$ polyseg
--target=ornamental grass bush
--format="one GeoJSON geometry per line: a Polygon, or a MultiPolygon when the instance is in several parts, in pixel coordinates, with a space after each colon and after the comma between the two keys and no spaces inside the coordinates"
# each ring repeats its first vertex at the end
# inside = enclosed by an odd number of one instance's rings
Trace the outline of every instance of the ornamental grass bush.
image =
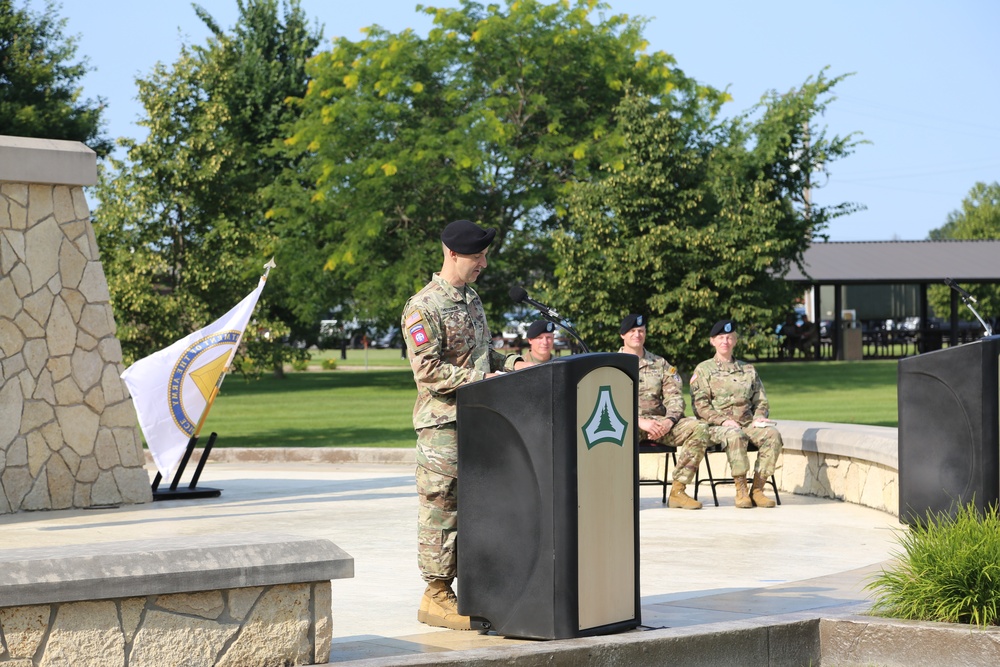
{"type": "Polygon", "coordinates": [[[983,627],[1000,625],[997,606],[1000,601],[1000,521],[996,505],[981,513],[971,503],[957,511],[954,517],[946,513],[928,514],[924,523],[912,526],[900,536],[901,551],[896,553],[896,561],[892,567],[882,570],[866,587],[876,595],[871,611],[873,615],[903,619],[971,624],[983,627]]]}

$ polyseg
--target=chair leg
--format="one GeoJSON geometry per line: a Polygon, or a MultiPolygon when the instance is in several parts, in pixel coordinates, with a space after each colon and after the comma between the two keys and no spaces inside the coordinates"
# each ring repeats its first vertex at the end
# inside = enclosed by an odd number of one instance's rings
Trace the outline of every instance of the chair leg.
{"type": "Polygon", "coordinates": [[[769,481],[773,491],[777,505],[781,505],[781,502],[775,478],[773,473],[769,481]]]}
{"type": "Polygon", "coordinates": [[[665,504],[667,503],[667,486],[669,482],[669,464],[671,453],[666,451],[664,462],[664,475],[663,482],[662,503],[665,504]]]}
{"type": "MultiPolygon", "coordinates": [[[[711,470],[709,452],[706,452],[704,459],[708,480],[704,480],[709,483],[712,493],[715,506],[718,507],[719,503],[717,496],[716,487],[717,482],[715,480],[711,470]]],[[[697,501],[697,489],[701,480],[696,480],[695,496],[694,497],[697,501]]]]}

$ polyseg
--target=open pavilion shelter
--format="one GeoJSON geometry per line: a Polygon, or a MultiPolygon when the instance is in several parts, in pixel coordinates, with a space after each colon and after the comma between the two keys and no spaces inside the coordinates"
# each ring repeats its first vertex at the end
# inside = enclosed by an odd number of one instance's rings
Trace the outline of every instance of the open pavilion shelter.
{"type": "MultiPolygon", "coordinates": [[[[918,287],[917,312],[910,314],[919,317],[920,352],[939,347],[942,335],[949,335],[948,341],[958,341],[960,337],[958,293],[952,289],[948,329],[931,330],[927,293],[928,285],[942,284],[949,278],[962,285],[1000,283],[1000,240],[944,240],[938,241],[825,242],[814,243],[805,251],[801,267],[793,267],[785,279],[802,285],[811,298],[812,318],[818,323],[826,305],[820,302],[821,286],[833,286],[832,323],[829,334],[835,359],[844,359],[844,287],[855,285],[914,285],[918,287]]],[[[1000,313],[979,313],[988,320],[1000,313]]],[[[815,356],[820,359],[820,346],[815,346],[815,356]]]]}

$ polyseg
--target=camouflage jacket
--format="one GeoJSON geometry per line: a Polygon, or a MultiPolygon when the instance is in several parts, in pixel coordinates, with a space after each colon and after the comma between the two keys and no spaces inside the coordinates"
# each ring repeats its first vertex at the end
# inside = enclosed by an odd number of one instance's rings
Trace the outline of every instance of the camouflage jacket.
{"type": "Polygon", "coordinates": [[[463,384],[483,379],[487,373],[502,370],[513,370],[514,363],[522,358],[515,354],[505,355],[491,347],[491,338],[481,300],[470,284],[457,289],[435,273],[433,279],[406,303],[401,319],[401,327],[417,389],[417,396],[413,413],[414,429],[456,422],[456,389],[463,384]]]}
{"type": "MultiPolygon", "coordinates": [[[[644,349],[644,354],[639,360],[639,368],[638,409],[640,417],[659,420],[670,418],[675,422],[684,416],[685,404],[682,391],[682,381],[676,369],[663,358],[644,349]]],[[[618,353],[626,353],[625,347],[621,347],[618,353]]]]}
{"type": "Polygon", "coordinates": [[[530,349],[525,350],[522,356],[524,360],[535,364],[540,364],[550,362],[556,358],[553,354],[548,360],[544,361],[534,358],[534,357],[530,349]]]}
{"type": "Polygon", "coordinates": [[[756,419],[767,419],[769,412],[769,404],[761,381],[753,365],[739,360],[726,363],[710,359],[698,364],[691,378],[690,383],[693,408],[696,416],[712,425],[720,425],[728,419],[732,419],[742,426],[746,426],[756,419]]]}

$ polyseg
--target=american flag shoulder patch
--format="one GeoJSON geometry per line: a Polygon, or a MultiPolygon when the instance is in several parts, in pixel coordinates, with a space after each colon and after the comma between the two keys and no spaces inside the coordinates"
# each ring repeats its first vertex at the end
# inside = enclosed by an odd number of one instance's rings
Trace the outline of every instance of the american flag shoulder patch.
{"type": "Polygon", "coordinates": [[[407,329],[422,319],[422,314],[416,310],[408,316],[403,324],[407,329]]]}

